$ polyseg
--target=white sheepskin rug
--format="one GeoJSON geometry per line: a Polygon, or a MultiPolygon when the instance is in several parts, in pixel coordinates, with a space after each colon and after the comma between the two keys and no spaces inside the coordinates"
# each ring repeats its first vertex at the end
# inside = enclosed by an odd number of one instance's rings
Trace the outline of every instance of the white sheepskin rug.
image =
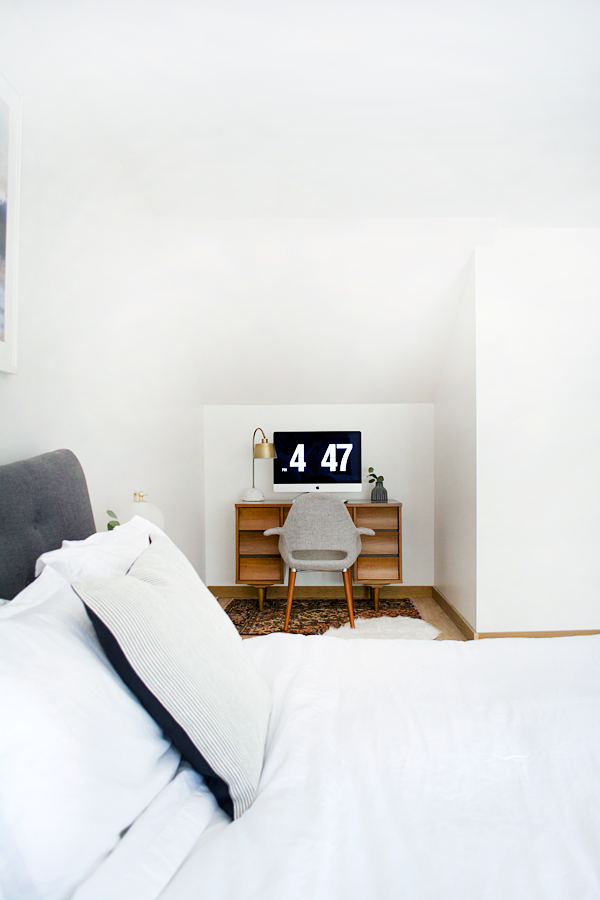
{"type": "Polygon", "coordinates": [[[393,617],[384,616],[367,619],[355,618],[355,629],[351,628],[349,622],[337,628],[329,628],[322,636],[346,639],[396,639],[429,640],[435,639],[440,633],[438,629],[423,620],[401,616],[393,617]]]}

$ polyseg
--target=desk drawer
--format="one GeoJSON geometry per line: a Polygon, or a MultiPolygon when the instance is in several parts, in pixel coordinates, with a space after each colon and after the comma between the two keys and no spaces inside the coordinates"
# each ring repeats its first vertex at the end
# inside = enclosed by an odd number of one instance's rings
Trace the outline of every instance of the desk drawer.
{"type": "Polygon", "coordinates": [[[389,507],[384,504],[378,507],[356,507],[354,520],[357,527],[366,527],[374,529],[395,530],[399,530],[399,507],[393,506],[389,507]]]}
{"type": "Polygon", "coordinates": [[[398,558],[391,557],[359,556],[354,567],[354,579],[356,582],[383,581],[390,583],[401,581],[401,575],[400,562],[398,558]]]}
{"type": "Polygon", "coordinates": [[[283,580],[283,563],[279,556],[251,557],[240,558],[239,563],[239,573],[238,582],[250,584],[255,583],[281,583],[283,580]]]}
{"type": "Polygon", "coordinates": [[[278,556],[279,537],[276,535],[265,537],[263,533],[258,531],[240,531],[239,536],[239,552],[240,556],[278,556]]]}
{"type": "Polygon", "coordinates": [[[278,507],[259,507],[255,508],[239,508],[238,527],[240,531],[248,530],[259,531],[264,531],[270,528],[279,526],[280,511],[278,507]]]}
{"type": "Polygon", "coordinates": [[[362,547],[361,556],[368,556],[380,554],[387,556],[398,556],[399,552],[399,535],[397,531],[383,532],[384,531],[375,533],[375,536],[365,535],[361,535],[361,541],[362,547]]]}

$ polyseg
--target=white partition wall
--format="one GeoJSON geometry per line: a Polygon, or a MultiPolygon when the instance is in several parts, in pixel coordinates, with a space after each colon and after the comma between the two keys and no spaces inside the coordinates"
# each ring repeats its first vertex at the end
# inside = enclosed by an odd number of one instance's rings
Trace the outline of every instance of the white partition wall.
{"type": "Polygon", "coordinates": [[[435,412],[435,586],[475,630],[476,616],[476,456],[475,389],[476,372],[475,359],[475,269],[473,260],[470,269],[462,301],[451,338],[436,397],[435,412]]]}
{"type": "Polygon", "coordinates": [[[476,250],[477,350],[477,632],[586,630],[600,629],[600,603],[597,562],[600,534],[600,229],[501,229],[495,247],[476,250]]]}

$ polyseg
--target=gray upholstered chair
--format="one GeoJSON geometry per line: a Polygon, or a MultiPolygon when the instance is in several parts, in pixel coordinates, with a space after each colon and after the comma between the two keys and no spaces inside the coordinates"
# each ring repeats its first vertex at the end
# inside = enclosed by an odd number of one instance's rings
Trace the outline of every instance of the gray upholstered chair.
{"type": "Polygon", "coordinates": [[[264,531],[265,536],[279,534],[279,551],[289,570],[287,604],[284,631],[288,631],[297,571],[342,571],[351,627],[354,628],[354,612],[351,580],[349,570],[361,551],[361,534],[375,535],[372,529],[356,527],[344,503],[338,498],[330,494],[309,493],[299,496],[293,503],[284,525],[264,531]]]}

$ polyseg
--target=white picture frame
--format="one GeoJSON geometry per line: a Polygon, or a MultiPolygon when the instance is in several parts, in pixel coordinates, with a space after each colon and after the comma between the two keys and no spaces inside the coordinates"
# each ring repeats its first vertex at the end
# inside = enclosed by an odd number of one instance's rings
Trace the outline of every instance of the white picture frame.
{"type": "Polygon", "coordinates": [[[17,263],[20,162],[20,96],[10,84],[0,75],[0,372],[17,373],[17,263]]]}

